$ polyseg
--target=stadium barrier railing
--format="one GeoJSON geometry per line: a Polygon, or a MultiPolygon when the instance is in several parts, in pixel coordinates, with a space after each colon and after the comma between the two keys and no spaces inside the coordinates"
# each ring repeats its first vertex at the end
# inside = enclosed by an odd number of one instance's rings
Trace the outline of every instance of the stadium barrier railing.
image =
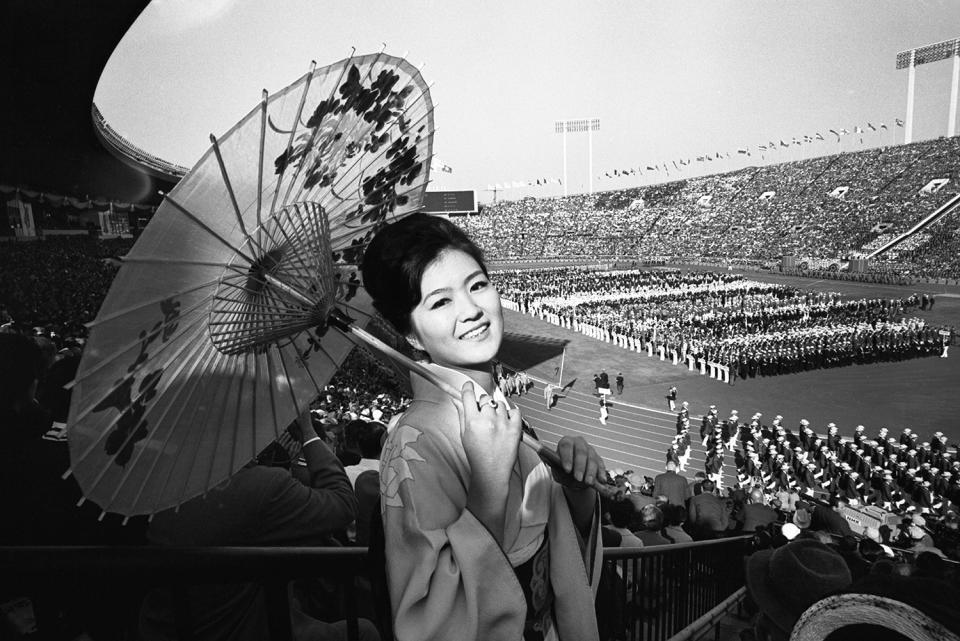
{"type": "Polygon", "coordinates": [[[601,638],[631,641],[665,641],[679,634],[726,601],[745,585],[744,562],[752,536],[739,536],[714,540],[633,549],[627,548],[606,548],[604,552],[604,573],[597,604],[601,638]]]}
{"type": "MultiPolygon", "coordinates": [[[[69,604],[83,613],[77,624],[90,628],[92,638],[136,639],[140,604],[151,589],[169,588],[174,595],[187,586],[249,582],[263,586],[272,640],[292,639],[289,584],[296,579],[321,579],[336,590],[342,614],[347,622],[348,639],[358,639],[358,616],[370,617],[385,639],[391,638],[388,601],[383,595],[383,567],[373,567],[366,547],[12,547],[0,547],[0,598],[9,624],[11,603],[31,601],[47,617],[40,617],[44,638],[55,638],[50,629],[53,617],[48,604],[69,604]]],[[[743,560],[750,536],[645,548],[606,548],[597,605],[602,640],[656,641],[668,639],[698,621],[732,597],[744,584],[743,560]]],[[[183,641],[191,639],[188,627],[178,621],[178,638],[183,641]]],[[[178,612],[188,612],[186,601],[174,598],[178,612]]]]}

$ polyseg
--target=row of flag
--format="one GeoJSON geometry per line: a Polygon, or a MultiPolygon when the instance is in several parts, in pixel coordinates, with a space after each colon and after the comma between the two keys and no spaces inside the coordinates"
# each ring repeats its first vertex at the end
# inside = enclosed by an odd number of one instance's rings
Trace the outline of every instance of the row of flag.
{"type": "MultiPolygon", "coordinates": [[[[621,178],[629,176],[642,176],[644,172],[663,173],[669,176],[672,167],[674,172],[682,172],[684,168],[695,163],[710,163],[732,158],[731,152],[718,152],[677,160],[603,172],[596,178],[621,178]]],[[[751,157],[756,153],[761,155],[816,142],[826,142],[826,137],[820,131],[812,135],[804,135],[799,138],[794,136],[788,141],[782,138],[751,147],[741,147],[736,150],[737,156],[751,157]]],[[[486,190],[493,192],[531,187],[543,187],[551,185],[562,185],[561,178],[538,178],[531,180],[508,181],[500,183],[488,184],[486,190]]],[[[859,135],[861,144],[867,130],[877,133],[888,130],[888,126],[881,121],[876,125],[867,121],[866,128],[856,125],[852,131],[845,128],[830,129],[826,132],[835,137],[838,144],[844,136],[859,135]]],[[[436,158],[436,165],[442,173],[454,173],[451,166],[436,158]]],[[[904,122],[896,117],[894,125],[903,128],[904,122]]]]}
{"type": "MultiPolygon", "coordinates": [[[[684,168],[695,163],[709,163],[731,158],[731,152],[716,152],[702,155],[696,157],[621,169],[615,169],[601,173],[597,178],[621,178],[629,176],[643,175],[644,171],[649,172],[670,174],[671,168],[676,172],[681,172],[684,168]]],[[[772,140],[754,147],[741,147],[736,150],[736,155],[751,157],[755,154],[762,155],[808,144],[827,140],[823,133],[817,132],[813,135],[804,135],[800,138],[792,137],[789,141],[784,139],[772,140]]],[[[881,122],[875,125],[871,122],[866,122],[866,128],[858,125],[854,126],[853,131],[844,128],[830,129],[826,131],[836,138],[835,142],[839,143],[844,136],[856,135],[860,136],[859,141],[863,142],[863,135],[868,131],[877,133],[890,129],[885,123],[881,122]]],[[[894,123],[895,127],[904,127],[904,122],[897,117],[894,123]]]]}
{"type": "MultiPolygon", "coordinates": [[[[486,191],[496,192],[513,189],[529,187],[540,187],[553,184],[562,185],[562,180],[559,178],[536,178],[538,179],[519,181],[510,181],[501,183],[489,184],[486,191]]],[[[435,166],[440,172],[447,173],[453,173],[453,168],[449,165],[442,161],[439,157],[435,157],[435,166]]]]}
{"type": "Polygon", "coordinates": [[[516,181],[511,181],[500,183],[488,184],[486,191],[499,191],[506,190],[529,187],[540,187],[550,185],[562,185],[562,180],[559,178],[539,178],[534,180],[516,181]]]}

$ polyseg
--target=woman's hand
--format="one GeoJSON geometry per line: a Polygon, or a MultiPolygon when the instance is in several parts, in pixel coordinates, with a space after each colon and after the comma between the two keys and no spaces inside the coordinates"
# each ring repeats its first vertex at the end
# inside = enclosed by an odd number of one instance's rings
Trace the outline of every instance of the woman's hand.
{"type": "Polygon", "coordinates": [[[604,485],[607,481],[607,474],[603,460],[592,447],[581,437],[563,436],[558,443],[556,451],[563,469],[570,475],[566,477],[555,473],[554,479],[566,487],[573,489],[583,489],[593,486],[596,481],[604,485]]]}
{"type": "Polygon", "coordinates": [[[573,521],[583,537],[587,537],[594,521],[594,513],[597,503],[595,487],[603,487],[607,480],[607,473],[602,459],[590,445],[581,437],[565,436],[557,444],[557,455],[563,468],[568,474],[562,475],[554,472],[554,479],[564,486],[564,491],[573,521]]]}
{"type": "Polygon", "coordinates": [[[464,450],[471,468],[467,507],[490,531],[501,545],[503,541],[504,511],[509,490],[509,482],[517,457],[522,422],[519,410],[509,410],[503,405],[488,397],[484,397],[482,404],[478,405],[473,383],[468,381],[461,389],[462,413],[465,427],[462,439],[464,450]]]}

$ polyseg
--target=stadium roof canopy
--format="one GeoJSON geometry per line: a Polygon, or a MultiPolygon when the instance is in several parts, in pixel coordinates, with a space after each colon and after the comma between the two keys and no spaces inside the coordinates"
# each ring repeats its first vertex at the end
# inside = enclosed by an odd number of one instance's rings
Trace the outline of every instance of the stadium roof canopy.
{"type": "Polygon", "coordinates": [[[0,184],[58,193],[66,196],[98,198],[141,204],[157,204],[160,199],[156,192],[173,188],[174,175],[134,168],[135,162],[121,161],[118,153],[106,150],[110,140],[95,125],[93,98],[101,74],[112,52],[150,0],[3,0],[0,4],[0,24],[6,25],[0,44],[4,98],[0,113],[0,184]]]}

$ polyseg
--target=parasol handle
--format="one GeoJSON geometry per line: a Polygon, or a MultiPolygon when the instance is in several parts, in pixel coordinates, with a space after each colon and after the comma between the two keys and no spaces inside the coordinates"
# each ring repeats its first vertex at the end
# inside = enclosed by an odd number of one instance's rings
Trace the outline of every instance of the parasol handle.
{"type": "MultiPolygon", "coordinates": [[[[347,317],[334,310],[329,319],[331,325],[344,332],[352,335],[374,348],[398,361],[410,370],[415,372],[435,385],[450,396],[458,407],[462,407],[461,392],[437,375],[434,371],[390,346],[368,332],[352,324],[347,317]]],[[[522,443],[531,449],[558,475],[569,477],[569,473],[564,470],[558,455],[544,446],[529,430],[525,422],[521,438],[522,443]]],[[[589,485],[606,497],[612,497],[614,488],[593,478],[589,485]]]]}

